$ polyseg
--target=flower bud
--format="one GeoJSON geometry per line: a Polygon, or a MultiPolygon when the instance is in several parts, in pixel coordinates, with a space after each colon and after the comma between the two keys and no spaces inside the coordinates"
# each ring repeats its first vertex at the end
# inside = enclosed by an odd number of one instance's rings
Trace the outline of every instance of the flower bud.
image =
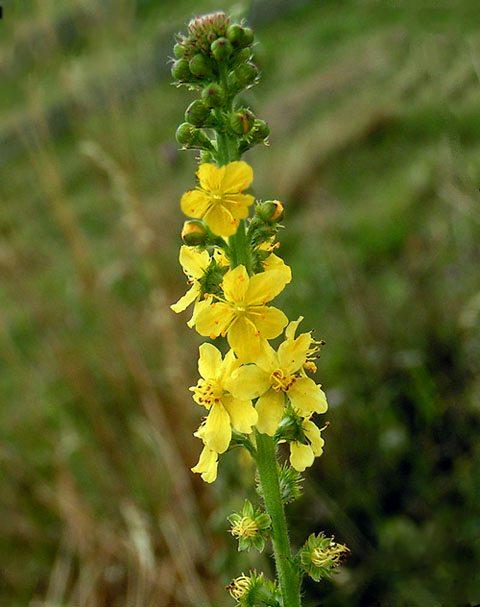
{"type": "Polygon", "coordinates": [[[202,78],[211,76],[213,72],[211,63],[207,57],[200,53],[196,53],[189,62],[189,68],[192,74],[198,77],[202,78]]]}
{"type": "Polygon", "coordinates": [[[270,129],[268,125],[264,120],[256,119],[251,133],[252,139],[256,142],[264,141],[268,137],[270,133],[270,129]]]}
{"type": "Polygon", "coordinates": [[[246,109],[243,109],[238,111],[231,114],[229,120],[230,127],[235,134],[242,135],[246,135],[250,131],[254,124],[255,118],[254,114],[250,110],[246,109]]]}
{"type": "Polygon", "coordinates": [[[252,56],[252,53],[250,48],[242,48],[235,52],[233,65],[235,67],[243,63],[249,62],[252,56]]]}
{"type": "Polygon", "coordinates": [[[249,63],[243,63],[239,65],[235,68],[234,72],[239,85],[244,88],[250,85],[255,81],[258,76],[259,72],[257,67],[253,63],[247,62],[249,63]]]}
{"type": "Polygon", "coordinates": [[[276,200],[272,200],[263,202],[257,205],[255,209],[255,214],[264,221],[268,223],[277,223],[283,219],[284,213],[284,209],[283,205],[280,201],[276,200]]]}
{"type": "Polygon", "coordinates": [[[178,128],[176,132],[176,138],[179,144],[187,148],[194,148],[212,150],[214,149],[209,138],[199,129],[184,121],[178,128]]]}
{"type": "Polygon", "coordinates": [[[233,51],[233,47],[230,41],[226,37],[221,37],[214,41],[211,45],[211,51],[212,55],[217,61],[221,61],[229,58],[233,51]]]}
{"type": "Polygon", "coordinates": [[[241,48],[249,46],[253,43],[253,31],[249,28],[244,27],[238,24],[231,24],[227,29],[227,37],[234,47],[241,48]]]}
{"type": "Polygon", "coordinates": [[[181,58],[174,62],[171,69],[171,74],[174,80],[181,82],[189,82],[192,78],[192,74],[189,68],[189,64],[188,60],[181,58]]]}
{"type": "Polygon", "coordinates": [[[210,115],[210,110],[203,101],[197,99],[190,104],[186,110],[185,115],[185,120],[191,124],[198,127],[204,126],[206,122],[210,115]]]}
{"type": "Polygon", "coordinates": [[[222,105],[224,101],[224,92],[221,86],[216,83],[212,83],[204,88],[202,92],[202,99],[206,105],[210,108],[218,107],[222,105]]]}
{"type": "Polygon", "coordinates": [[[181,238],[186,245],[193,246],[205,245],[208,237],[208,233],[206,227],[202,221],[198,220],[189,220],[184,223],[181,234],[181,238]]]}

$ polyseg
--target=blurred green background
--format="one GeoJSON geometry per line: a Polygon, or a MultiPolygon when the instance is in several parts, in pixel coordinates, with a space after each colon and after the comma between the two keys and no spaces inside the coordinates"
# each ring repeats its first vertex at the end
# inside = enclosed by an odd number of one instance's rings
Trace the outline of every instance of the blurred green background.
{"type": "Polygon", "coordinates": [[[192,95],[168,84],[172,38],[194,14],[222,8],[247,17],[257,33],[256,59],[263,72],[262,84],[248,94],[248,104],[271,124],[271,148],[258,148],[246,156],[255,168],[255,190],[260,197],[283,199],[288,212],[280,252],[293,268],[294,281],[280,302],[292,318],[301,314],[326,342],[318,373],[331,401],[326,451],[307,475],[304,499],[289,508],[293,542],[299,546],[310,532],[324,530],[350,546],[352,556],[331,583],[306,584],[305,607],[332,606],[462,606],[480,603],[480,350],[479,331],[480,309],[480,14],[477,1],[273,0],[244,3],[180,0],[20,0],[5,4],[0,29],[0,194],[0,393],[0,604],[10,607],[180,607],[233,605],[223,587],[232,577],[251,567],[270,568],[269,556],[239,555],[226,531],[226,515],[241,502],[251,482],[251,465],[233,453],[223,457],[219,482],[208,487],[190,473],[201,446],[192,436],[200,415],[186,388],[196,381],[196,348],[201,340],[167,306],[184,291],[184,278],[177,264],[180,225],[179,195],[193,183],[194,155],[178,151],[173,134],[192,95]]]}

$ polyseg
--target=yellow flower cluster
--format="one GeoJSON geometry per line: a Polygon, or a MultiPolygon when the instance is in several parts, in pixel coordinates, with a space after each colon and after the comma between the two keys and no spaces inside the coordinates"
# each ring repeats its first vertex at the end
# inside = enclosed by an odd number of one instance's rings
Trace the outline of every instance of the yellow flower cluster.
{"type": "MultiPolygon", "coordinates": [[[[196,386],[191,388],[195,402],[206,409],[207,415],[195,435],[202,440],[204,447],[197,464],[192,470],[200,474],[206,482],[213,482],[217,475],[218,457],[229,448],[233,432],[249,436],[254,443],[253,429],[271,436],[275,435],[288,407],[300,421],[299,434],[290,440],[290,463],[297,471],[304,471],[322,452],[324,443],[320,430],[311,419],[315,413],[324,413],[327,409],[326,397],[320,386],[306,374],[316,368],[312,361],[318,348],[309,331],[296,336],[301,318],[291,323],[282,311],[270,304],[291,280],[291,270],[276,254],[265,252],[260,271],[251,275],[243,264],[230,268],[229,259],[219,244],[208,248],[181,246],[180,262],[191,286],[185,295],[170,307],[180,313],[193,303],[193,314],[188,324],[200,334],[213,340],[220,336],[225,337],[230,349],[224,356],[211,342],[200,345],[198,367],[200,378],[196,386]],[[208,278],[214,267],[219,283],[211,287],[208,278]],[[276,350],[269,342],[283,334],[283,339],[276,350]]],[[[227,239],[234,236],[241,220],[247,217],[255,197],[244,192],[252,183],[253,171],[247,163],[238,160],[222,167],[209,163],[200,164],[197,174],[200,186],[185,193],[181,200],[181,208],[187,216],[202,220],[215,236],[227,239]]]]}

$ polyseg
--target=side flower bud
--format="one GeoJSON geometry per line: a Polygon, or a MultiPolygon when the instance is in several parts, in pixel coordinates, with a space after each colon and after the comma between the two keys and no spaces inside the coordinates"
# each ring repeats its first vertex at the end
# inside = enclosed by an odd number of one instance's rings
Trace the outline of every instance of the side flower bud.
{"type": "Polygon", "coordinates": [[[229,123],[230,127],[235,134],[240,135],[246,135],[252,128],[254,124],[255,118],[254,114],[247,108],[240,110],[232,113],[229,118],[229,123]]]}
{"type": "Polygon", "coordinates": [[[323,533],[317,535],[312,534],[299,552],[300,562],[303,569],[313,580],[317,581],[330,578],[337,568],[347,556],[349,552],[348,548],[344,545],[336,543],[333,538],[326,537],[323,533]]]}
{"type": "Polygon", "coordinates": [[[258,69],[253,63],[247,62],[239,65],[235,68],[234,73],[239,86],[242,88],[245,88],[253,84],[258,77],[259,73],[258,69]]]}
{"type": "Polygon", "coordinates": [[[268,531],[271,525],[271,520],[268,514],[254,508],[250,501],[246,500],[241,513],[233,513],[228,519],[231,525],[230,532],[233,536],[237,538],[239,543],[238,550],[240,551],[255,548],[261,552],[264,548],[268,535],[268,531]]]}
{"type": "Polygon", "coordinates": [[[171,69],[171,73],[173,78],[176,82],[183,83],[188,82],[192,80],[192,74],[190,70],[188,60],[181,58],[174,62],[171,69]]]}
{"type": "Polygon", "coordinates": [[[280,222],[283,218],[284,214],[284,209],[283,205],[280,201],[276,200],[272,200],[263,202],[257,205],[255,209],[255,214],[261,219],[265,222],[272,224],[280,222]]]}
{"type": "Polygon", "coordinates": [[[178,128],[176,132],[176,138],[179,144],[187,148],[191,148],[213,150],[213,146],[209,138],[205,134],[204,132],[188,123],[184,121],[178,128]]]}
{"type": "Polygon", "coordinates": [[[212,83],[203,89],[202,94],[202,99],[208,108],[213,108],[218,107],[222,105],[224,101],[224,92],[221,86],[216,83],[212,83]]]}
{"type": "Polygon", "coordinates": [[[192,102],[188,107],[185,112],[185,120],[191,124],[198,127],[204,126],[210,116],[211,111],[202,100],[197,99],[192,102]]]}
{"type": "Polygon", "coordinates": [[[181,238],[186,245],[192,246],[196,246],[205,245],[207,241],[208,237],[208,232],[204,223],[200,220],[189,220],[184,223],[181,234],[181,238]]]}

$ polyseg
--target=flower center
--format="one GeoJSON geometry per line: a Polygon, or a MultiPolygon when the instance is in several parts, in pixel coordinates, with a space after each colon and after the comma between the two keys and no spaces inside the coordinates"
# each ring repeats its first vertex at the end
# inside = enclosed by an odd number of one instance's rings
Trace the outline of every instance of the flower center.
{"type": "Polygon", "coordinates": [[[208,408],[214,404],[219,403],[223,394],[223,389],[217,382],[210,380],[200,379],[197,384],[197,385],[192,388],[194,401],[199,404],[208,408]]]}
{"type": "Polygon", "coordinates": [[[273,390],[280,392],[280,391],[287,392],[296,380],[296,377],[292,375],[285,375],[281,369],[276,369],[271,375],[270,379],[273,390]]]}
{"type": "Polygon", "coordinates": [[[237,523],[232,526],[231,532],[233,536],[240,538],[251,538],[255,536],[258,531],[258,527],[256,522],[253,518],[247,517],[242,517],[237,523]]]}
{"type": "Polygon", "coordinates": [[[212,193],[211,197],[214,203],[217,204],[221,202],[222,202],[223,197],[222,196],[220,193],[212,193]]]}

